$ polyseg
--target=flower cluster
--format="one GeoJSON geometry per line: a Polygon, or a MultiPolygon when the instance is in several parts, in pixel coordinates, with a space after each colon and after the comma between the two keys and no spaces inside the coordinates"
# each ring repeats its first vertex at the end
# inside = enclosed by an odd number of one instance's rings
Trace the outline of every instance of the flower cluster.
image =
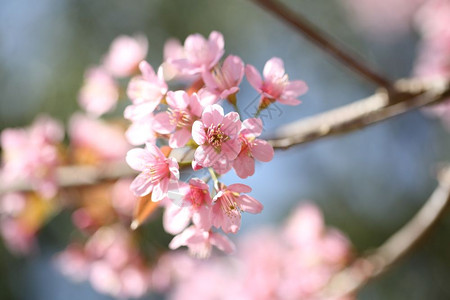
{"type": "MultiPolygon", "coordinates": [[[[261,228],[256,232],[252,232],[240,241],[237,257],[218,257],[211,259],[208,263],[198,262],[190,263],[182,260],[177,253],[170,253],[160,259],[158,264],[154,269],[154,276],[159,276],[159,280],[165,282],[171,282],[173,287],[169,299],[306,299],[328,299],[320,294],[332,276],[344,268],[351,258],[351,245],[347,238],[334,228],[326,228],[320,210],[312,204],[303,204],[296,209],[282,228],[261,228]],[[183,271],[178,267],[183,265],[183,271]]],[[[340,299],[356,299],[352,295],[340,299]]]]}
{"type": "Polygon", "coordinates": [[[1,133],[0,143],[3,150],[2,155],[2,167],[0,170],[0,177],[3,182],[10,183],[16,180],[30,181],[35,189],[45,198],[51,198],[57,193],[57,184],[55,174],[56,168],[61,162],[59,151],[59,145],[62,141],[64,134],[62,125],[57,121],[45,116],[41,116],[28,128],[6,129],[1,133]]]}
{"type": "Polygon", "coordinates": [[[166,231],[176,235],[169,246],[174,249],[185,244],[197,256],[208,256],[213,246],[230,253],[234,248],[230,240],[214,230],[220,228],[226,233],[235,233],[239,230],[242,212],[259,213],[263,208],[262,204],[249,195],[251,188],[243,184],[224,185],[217,178],[233,169],[240,178],[247,178],[255,173],[255,160],[267,162],[273,158],[274,152],[270,144],[259,137],[263,130],[263,122],[255,116],[246,119],[238,113],[238,93],[245,73],[249,82],[261,96],[257,114],[274,102],[290,105],[300,104],[298,97],[308,91],[304,81],[290,81],[280,58],[272,58],[265,64],[262,77],[255,67],[244,64],[241,58],[231,55],[220,62],[225,52],[223,35],[218,32],[212,32],[207,39],[198,33],[187,37],[183,45],[177,41],[171,40],[165,46],[165,61],[156,70],[146,60],[139,63],[141,74],[132,78],[126,91],[132,103],[124,110],[124,116],[132,122],[127,132],[128,141],[135,145],[145,144],[145,148],[136,148],[129,151],[126,158],[130,167],[140,172],[131,185],[131,190],[139,197],[150,195],[153,202],[160,202],[165,207],[164,224],[166,231]],[[180,163],[190,164],[193,171],[209,168],[214,187],[212,195],[206,180],[191,175],[188,183],[180,182],[180,163]],[[191,160],[179,161],[169,153],[174,149],[183,149],[185,153],[194,152],[191,160]],[[186,89],[170,90],[171,83],[178,87],[184,82],[186,89]],[[235,111],[225,112],[227,102],[235,111]],[[166,151],[160,150],[163,145],[166,151]]]}
{"type": "Polygon", "coordinates": [[[85,245],[75,243],[70,245],[61,253],[56,258],[57,265],[63,274],[71,278],[75,281],[89,280],[95,290],[101,293],[110,295],[116,298],[122,299],[137,298],[142,297],[148,290],[150,286],[151,270],[140,253],[129,231],[123,227],[115,226],[101,228],[89,239],[85,245]]]}

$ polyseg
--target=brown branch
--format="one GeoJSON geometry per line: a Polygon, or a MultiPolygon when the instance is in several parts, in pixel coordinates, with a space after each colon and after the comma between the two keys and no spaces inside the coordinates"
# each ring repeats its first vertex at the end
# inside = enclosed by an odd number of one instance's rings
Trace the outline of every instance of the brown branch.
{"type": "Polygon", "coordinates": [[[269,140],[273,147],[279,149],[286,149],[295,145],[301,144],[313,141],[321,138],[345,133],[366,127],[373,124],[412,110],[428,105],[437,103],[444,100],[450,96],[450,82],[446,81],[436,81],[425,83],[415,79],[401,80],[396,83],[395,87],[398,92],[389,96],[386,92],[380,91],[369,97],[339,108],[291,123],[280,128],[270,135],[274,138],[269,140]]]}
{"type": "Polygon", "coordinates": [[[327,297],[338,298],[358,291],[371,280],[379,276],[387,271],[395,264],[412,251],[415,247],[426,235],[433,227],[444,213],[450,204],[450,168],[448,165],[441,173],[439,177],[439,184],[427,201],[411,220],[393,235],[383,244],[367,256],[358,259],[349,267],[345,269],[333,277],[323,292],[327,297]]]}
{"type": "Polygon", "coordinates": [[[348,67],[365,77],[365,78],[379,86],[384,87],[389,90],[391,90],[391,82],[360,61],[356,59],[354,54],[351,54],[335,43],[324,33],[312,25],[301,16],[297,14],[277,0],[251,0],[253,1],[295,28],[300,33],[306,37],[312,42],[336,58],[348,67]]]}

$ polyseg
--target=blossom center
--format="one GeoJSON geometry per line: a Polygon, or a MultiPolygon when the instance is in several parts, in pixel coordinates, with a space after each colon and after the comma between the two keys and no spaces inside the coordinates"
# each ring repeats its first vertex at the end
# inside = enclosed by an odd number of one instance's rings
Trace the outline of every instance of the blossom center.
{"type": "Polygon", "coordinates": [[[159,182],[164,178],[168,177],[169,173],[169,167],[165,160],[157,160],[154,164],[148,165],[147,166],[145,173],[151,178],[150,180],[152,184],[155,184],[159,182]]]}
{"type": "Polygon", "coordinates": [[[170,117],[170,124],[175,125],[179,128],[181,128],[186,127],[192,124],[192,118],[190,114],[185,110],[181,109],[176,109],[168,108],[168,112],[170,117]]]}
{"type": "Polygon", "coordinates": [[[233,218],[237,216],[240,216],[240,213],[241,209],[239,205],[235,200],[236,200],[236,193],[234,193],[230,191],[225,191],[222,197],[220,197],[221,203],[221,208],[226,215],[231,218],[233,218]]]}
{"type": "Polygon", "coordinates": [[[216,126],[212,125],[208,128],[206,130],[206,134],[208,143],[217,151],[221,150],[222,143],[223,143],[230,139],[228,135],[225,134],[222,130],[222,125],[224,124],[220,124],[216,126]]]}
{"type": "Polygon", "coordinates": [[[265,80],[264,82],[261,90],[265,93],[276,99],[277,98],[279,98],[282,94],[289,81],[288,80],[288,75],[285,74],[284,76],[280,77],[270,78],[269,80],[265,80]]]}

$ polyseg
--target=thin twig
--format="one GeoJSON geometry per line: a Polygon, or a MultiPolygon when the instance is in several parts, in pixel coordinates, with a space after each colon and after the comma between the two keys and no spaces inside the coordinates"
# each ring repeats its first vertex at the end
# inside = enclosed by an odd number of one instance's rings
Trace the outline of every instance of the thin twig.
{"type": "Polygon", "coordinates": [[[355,58],[355,55],[348,52],[334,42],[324,33],[312,25],[301,16],[277,0],[251,0],[253,1],[262,7],[266,9],[286,22],[294,27],[298,31],[323,50],[327,52],[336,58],[344,64],[369,80],[379,86],[384,87],[388,90],[392,90],[390,81],[382,76],[360,61],[355,58]]]}
{"type": "Polygon", "coordinates": [[[447,81],[436,81],[428,83],[424,83],[418,80],[412,79],[408,80],[400,80],[395,85],[396,90],[399,92],[389,97],[386,92],[380,91],[369,97],[327,112],[303,119],[281,127],[273,133],[269,135],[269,141],[275,149],[286,149],[292,146],[309,142],[325,137],[337,135],[364,128],[373,124],[412,110],[428,105],[437,103],[444,100],[450,96],[450,83],[447,81]]]}
{"type": "Polygon", "coordinates": [[[354,293],[361,289],[369,281],[379,276],[387,271],[395,264],[413,250],[416,245],[420,242],[433,227],[444,213],[446,208],[450,206],[450,168],[448,165],[441,173],[439,177],[439,184],[430,197],[412,219],[405,225],[388,239],[386,242],[366,256],[358,259],[349,267],[334,276],[324,290],[324,295],[331,298],[336,299],[346,295],[354,293]]]}

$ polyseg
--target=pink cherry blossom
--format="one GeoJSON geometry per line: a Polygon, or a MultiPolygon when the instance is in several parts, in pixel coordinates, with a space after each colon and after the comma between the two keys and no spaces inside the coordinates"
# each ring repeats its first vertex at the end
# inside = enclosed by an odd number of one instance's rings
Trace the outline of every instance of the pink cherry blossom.
{"type": "Polygon", "coordinates": [[[157,75],[150,64],[143,60],[139,65],[142,75],[138,76],[132,78],[128,85],[127,93],[133,104],[127,107],[124,112],[125,118],[132,120],[138,120],[151,114],[156,108],[160,104],[161,100],[166,93],[168,89],[166,82],[164,80],[162,72],[162,68],[159,68],[157,75]]]}
{"type": "Polygon", "coordinates": [[[69,121],[69,135],[71,139],[71,144],[72,148],[83,153],[89,152],[90,155],[96,158],[98,163],[109,161],[115,161],[122,160],[130,148],[130,146],[124,137],[123,129],[119,126],[108,123],[104,121],[80,114],[74,114],[69,121]],[[115,146],[111,148],[111,142],[115,146]]]}
{"type": "Polygon", "coordinates": [[[210,256],[212,250],[212,246],[216,247],[220,250],[226,253],[230,253],[234,252],[235,248],[234,244],[225,236],[219,233],[210,231],[205,231],[194,226],[191,226],[178,235],[173,238],[169,245],[170,249],[176,249],[182,246],[188,246],[190,253],[200,258],[205,258],[210,256]]]}
{"type": "Polygon", "coordinates": [[[127,153],[126,160],[129,166],[134,169],[141,172],[133,181],[130,188],[137,196],[144,196],[152,193],[151,197],[153,202],[160,201],[168,196],[169,180],[177,180],[179,177],[178,162],[173,158],[166,158],[159,148],[155,145],[147,143],[145,149],[137,148],[131,150],[127,153]]]}
{"type": "Polygon", "coordinates": [[[224,116],[223,108],[216,104],[204,108],[201,120],[195,121],[192,127],[192,136],[194,140],[199,146],[196,150],[194,156],[195,165],[199,165],[203,167],[208,167],[212,166],[218,173],[224,173],[231,168],[231,162],[236,158],[240,151],[241,146],[238,138],[238,134],[241,126],[238,113],[234,112],[230,112],[224,116]]]}
{"type": "Polygon", "coordinates": [[[153,123],[153,129],[160,134],[170,134],[169,145],[172,148],[179,148],[184,146],[191,138],[192,123],[201,116],[203,108],[199,101],[199,97],[195,93],[190,96],[184,91],[179,90],[174,92],[170,91],[167,93],[166,100],[169,106],[168,111],[157,113],[153,123]]]}
{"type": "Polygon", "coordinates": [[[138,68],[139,63],[146,58],[148,47],[148,42],[145,36],[141,35],[138,35],[134,37],[123,35],[114,39],[106,56],[103,61],[103,65],[108,72],[116,77],[124,77],[132,75],[138,68]]]}
{"type": "Polygon", "coordinates": [[[97,117],[113,110],[116,106],[119,96],[119,90],[117,84],[110,74],[100,67],[95,67],[88,70],[85,75],[84,83],[79,93],[78,100],[81,107],[89,113],[97,117]]]}
{"type": "Polygon", "coordinates": [[[226,58],[221,67],[217,66],[210,71],[203,72],[202,77],[207,89],[216,95],[221,99],[226,99],[228,96],[236,94],[239,90],[239,86],[243,78],[244,74],[244,64],[238,56],[233,56],[231,55],[226,58]]]}
{"type": "Polygon", "coordinates": [[[233,163],[233,167],[239,177],[246,178],[253,175],[255,171],[255,159],[265,162],[272,160],[274,153],[273,147],[266,141],[261,139],[256,138],[262,133],[263,125],[261,120],[256,118],[244,120],[239,136],[242,146],[239,154],[233,163]]]}
{"type": "Polygon", "coordinates": [[[208,41],[201,34],[194,34],[187,37],[184,44],[184,58],[170,57],[167,61],[177,68],[181,72],[189,75],[200,74],[203,72],[211,70],[218,62],[224,53],[224,40],[221,33],[214,31],[209,35],[208,41]]]}
{"type": "Polygon", "coordinates": [[[397,37],[403,34],[409,30],[412,19],[418,7],[423,3],[429,0],[381,0],[377,1],[369,0],[340,0],[348,11],[349,21],[354,23],[355,27],[358,31],[363,31],[383,39],[397,37]]]}
{"type": "Polygon", "coordinates": [[[0,171],[0,176],[4,183],[7,183],[16,180],[30,180],[34,188],[38,190],[41,195],[47,198],[53,197],[57,193],[56,169],[60,163],[58,144],[63,140],[64,132],[61,124],[55,120],[45,116],[41,116],[35,120],[33,124],[28,128],[16,129],[6,129],[1,133],[0,140],[3,150],[2,156],[3,160],[3,165],[0,171]]]}
{"type": "Polygon", "coordinates": [[[243,194],[241,193],[248,193],[252,190],[249,186],[242,184],[233,184],[227,187],[223,185],[212,201],[214,202],[212,213],[213,225],[218,228],[221,227],[225,233],[235,233],[239,230],[241,222],[241,213],[242,211],[254,214],[260,213],[263,209],[263,205],[251,196],[243,194]]]}
{"type": "Polygon", "coordinates": [[[279,58],[275,57],[267,61],[263,69],[264,80],[254,66],[248,64],[245,69],[247,80],[258,92],[262,94],[261,106],[265,107],[272,102],[277,101],[286,105],[297,105],[301,103],[297,98],[307,92],[308,88],[305,82],[300,80],[293,81],[289,81],[288,75],[285,72],[283,61],[279,58]],[[270,101],[267,104],[266,101],[270,101]]]}
{"type": "Polygon", "coordinates": [[[196,227],[206,231],[211,228],[211,208],[212,200],[209,191],[209,187],[203,180],[196,178],[192,178],[189,182],[189,184],[182,182],[177,183],[176,186],[172,187],[169,196],[170,200],[167,205],[164,213],[163,224],[166,231],[172,234],[177,234],[187,227],[191,219],[196,227]]]}

